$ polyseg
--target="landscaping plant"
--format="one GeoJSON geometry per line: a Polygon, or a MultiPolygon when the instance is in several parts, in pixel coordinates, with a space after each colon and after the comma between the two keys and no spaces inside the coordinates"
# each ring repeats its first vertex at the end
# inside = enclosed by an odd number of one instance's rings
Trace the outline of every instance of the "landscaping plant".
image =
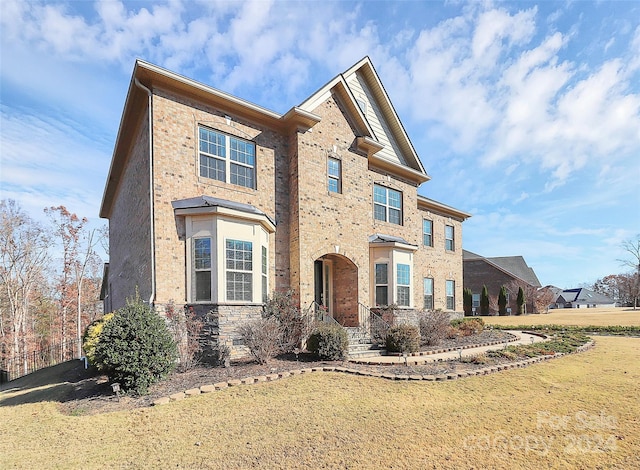
{"type": "Polygon", "coordinates": [[[293,298],[293,291],[290,290],[283,293],[275,292],[268,298],[263,307],[263,318],[275,318],[278,322],[280,330],[279,343],[280,352],[285,353],[293,352],[296,348],[300,348],[304,338],[308,336],[310,328],[310,324],[307,313],[299,308],[293,298]]]}
{"type": "Polygon", "coordinates": [[[168,321],[168,325],[176,343],[179,363],[178,367],[180,371],[185,371],[194,368],[198,363],[198,356],[202,349],[200,338],[205,323],[198,317],[192,307],[185,306],[183,309],[176,309],[174,304],[171,300],[165,307],[165,314],[168,321]]]}
{"type": "Polygon", "coordinates": [[[325,360],[343,360],[346,356],[348,349],[348,338],[346,330],[338,324],[319,323],[315,327],[307,341],[307,349],[312,352],[318,355],[319,358],[325,360]]]}
{"type": "Polygon", "coordinates": [[[105,324],[95,349],[95,360],[99,367],[106,372],[112,382],[118,382],[123,390],[137,394],[145,394],[149,386],[164,377],[175,367],[177,356],[176,345],[164,319],[137,297],[126,306],[116,311],[112,318],[105,324]]]}
{"type": "Polygon", "coordinates": [[[467,288],[466,287],[463,291],[463,303],[464,315],[467,316],[471,316],[473,312],[472,309],[473,299],[473,295],[471,289],[467,288]]]}
{"type": "Polygon", "coordinates": [[[524,312],[525,299],[524,292],[521,286],[520,286],[518,290],[517,297],[517,315],[522,315],[524,312]]]}
{"type": "Polygon", "coordinates": [[[388,352],[410,353],[417,352],[420,346],[420,332],[418,328],[412,325],[403,324],[390,328],[390,329],[387,335],[386,342],[386,348],[388,352]]]}
{"type": "Polygon", "coordinates": [[[498,306],[499,316],[503,316],[507,315],[506,307],[507,303],[507,292],[505,286],[501,286],[498,298],[498,306]]]}
{"type": "Polygon", "coordinates": [[[99,369],[101,368],[101,364],[96,361],[95,350],[98,343],[105,324],[115,316],[113,312],[104,315],[87,326],[83,336],[83,348],[84,354],[90,364],[94,365],[99,369]]]}
{"type": "Polygon", "coordinates": [[[486,285],[483,285],[480,301],[480,314],[485,316],[489,315],[489,296],[488,291],[486,285]]]}
{"type": "Polygon", "coordinates": [[[425,312],[419,316],[419,331],[422,344],[429,346],[439,345],[450,333],[450,318],[449,314],[441,310],[425,312]]]}
{"type": "Polygon", "coordinates": [[[249,350],[252,356],[261,364],[266,364],[274,357],[280,353],[280,346],[281,330],[279,321],[273,316],[268,318],[262,318],[249,321],[241,325],[238,330],[244,344],[249,350]]]}

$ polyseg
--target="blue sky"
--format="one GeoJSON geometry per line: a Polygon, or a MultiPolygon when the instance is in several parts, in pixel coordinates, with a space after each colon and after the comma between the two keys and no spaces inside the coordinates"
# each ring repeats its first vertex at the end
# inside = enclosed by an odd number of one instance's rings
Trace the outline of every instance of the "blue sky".
{"type": "Polygon", "coordinates": [[[568,288],[625,270],[617,260],[625,257],[619,243],[640,233],[640,3],[636,2],[359,2],[242,2],[184,1],[153,2],[3,0],[0,4],[1,142],[0,197],[16,199],[35,219],[44,219],[42,208],[62,204],[99,225],[98,211],[134,60],[139,57],[283,114],[365,55],[370,56],[405,127],[432,180],[422,186],[419,193],[474,214],[463,226],[464,248],[485,256],[523,255],[543,283],[568,288]]]}

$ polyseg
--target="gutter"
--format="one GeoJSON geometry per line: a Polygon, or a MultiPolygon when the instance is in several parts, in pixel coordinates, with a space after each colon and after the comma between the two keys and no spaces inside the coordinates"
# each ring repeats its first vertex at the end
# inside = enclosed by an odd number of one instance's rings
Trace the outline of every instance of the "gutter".
{"type": "Polygon", "coordinates": [[[155,244],[154,203],[153,160],[153,102],[151,90],[143,85],[137,78],[133,78],[136,86],[147,93],[148,97],[149,127],[149,178],[150,190],[149,194],[150,212],[150,238],[151,260],[151,294],[148,302],[150,306],[154,305],[156,294],[156,273],[155,244]]]}

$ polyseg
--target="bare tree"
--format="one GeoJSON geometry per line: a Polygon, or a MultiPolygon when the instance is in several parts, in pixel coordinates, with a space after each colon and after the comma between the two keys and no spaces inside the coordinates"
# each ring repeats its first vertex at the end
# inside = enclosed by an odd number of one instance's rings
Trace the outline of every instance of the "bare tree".
{"type": "Polygon", "coordinates": [[[95,249],[101,238],[96,234],[96,230],[88,230],[86,226],[88,219],[79,217],[62,206],[46,208],[45,212],[50,217],[54,226],[54,231],[61,243],[62,253],[62,268],[60,272],[58,285],[59,289],[60,322],[61,326],[60,333],[63,351],[66,350],[66,343],[73,336],[68,329],[72,324],[69,314],[72,307],[75,307],[75,338],[77,346],[77,357],[82,357],[81,342],[83,326],[83,291],[84,283],[89,267],[95,264],[97,256],[95,249]]]}
{"type": "Polygon", "coordinates": [[[623,265],[632,269],[634,273],[634,281],[632,290],[633,302],[633,309],[636,310],[638,303],[638,299],[640,296],[640,234],[636,236],[635,240],[627,240],[622,243],[622,249],[630,255],[631,259],[619,260],[623,265]]]}
{"type": "Polygon", "coordinates": [[[26,215],[14,200],[1,200],[0,205],[0,280],[2,287],[2,298],[0,314],[0,353],[4,351],[4,355],[15,360],[21,358],[24,364],[24,372],[27,372],[26,354],[29,348],[29,342],[34,340],[33,323],[30,312],[38,285],[42,282],[43,274],[49,262],[48,248],[49,238],[44,229],[26,215]]]}

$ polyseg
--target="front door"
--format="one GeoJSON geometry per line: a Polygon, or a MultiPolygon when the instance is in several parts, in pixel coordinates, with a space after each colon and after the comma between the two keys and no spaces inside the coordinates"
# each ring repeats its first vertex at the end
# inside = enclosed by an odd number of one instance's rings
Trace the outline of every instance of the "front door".
{"type": "Polygon", "coordinates": [[[314,262],[314,286],[315,294],[314,299],[317,304],[325,307],[330,316],[334,316],[333,299],[333,284],[332,261],[324,259],[319,259],[314,262]]]}

